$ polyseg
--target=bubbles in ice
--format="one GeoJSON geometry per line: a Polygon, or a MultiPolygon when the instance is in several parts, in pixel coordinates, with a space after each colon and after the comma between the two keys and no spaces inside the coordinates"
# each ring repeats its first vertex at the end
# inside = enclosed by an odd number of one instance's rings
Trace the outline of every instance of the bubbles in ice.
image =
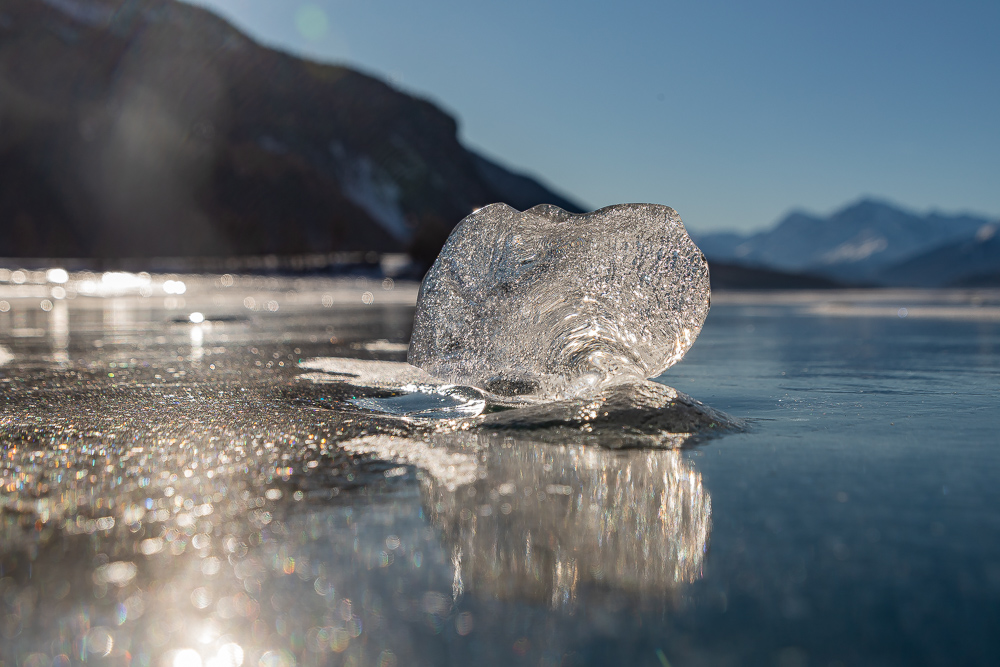
{"type": "Polygon", "coordinates": [[[650,204],[623,204],[576,216],[549,204],[520,212],[504,204],[492,204],[469,215],[456,228],[422,284],[408,357],[410,363],[447,382],[472,385],[504,395],[530,394],[556,398],[590,394],[599,387],[658,375],[682,358],[700,331],[711,302],[707,260],[688,235],[678,214],[669,207],[650,204]]]}

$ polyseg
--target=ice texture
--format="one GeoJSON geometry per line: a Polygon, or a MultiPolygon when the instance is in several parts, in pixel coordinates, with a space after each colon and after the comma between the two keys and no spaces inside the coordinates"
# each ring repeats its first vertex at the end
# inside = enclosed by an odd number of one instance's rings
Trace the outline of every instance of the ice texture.
{"type": "Polygon", "coordinates": [[[681,359],[699,333],[710,306],[709,270],[704,255],[689,237],[678,214],[669,207],[651,204],[622,204],[575,216],[553,205],[541,205],[522,212],[500,202],[475,211],[457,225],[421,286],[407,361],[448,382],[476,386],[501,395],[533,395],[557,399],[591,394],[609,385],[656,376],[681,359]]]}
{"type": "Polygon", "coordinates": [[[474,388],[451,385],[420,385],[410,384],[401,387],[398,394],[384,398],[353,398],[349,402],[357,407],[388,415],[409,419],[424,419],[451,420],[479,416],[484,410],[487,404],[484,395],[474,388]]]}
{"type": "Polygon", "coordinates": [[[468,386],[449,384],[407,363],[322,357],[299,361],[299,367],[315,371],[296,376],[298,380],[324,384],[345,384],[351,394],[354,388],[378,390],[378,396],[353,396],[347,402],[357,408],[399,421],[398,428],[413,429],[413,433],[440,433],[453,430],[530,434],[531,439],[559,444],[570,436],[575,442],[596,445],[609,449],[638,448],[674,449],[690,444],[693,438],[702,438],[744,428],[744,423],[710,407],[673,388],[657,382],[632,378],[601,387],[586,395],[553,399],[519,396],[503,396],[468,386]],[[387,397],[380,394],[386,389],[392,394],[387,397]]]}

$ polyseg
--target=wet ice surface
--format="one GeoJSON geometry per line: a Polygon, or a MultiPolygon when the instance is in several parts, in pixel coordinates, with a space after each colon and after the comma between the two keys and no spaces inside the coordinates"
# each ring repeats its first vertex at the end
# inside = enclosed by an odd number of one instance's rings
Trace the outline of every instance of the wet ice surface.
{"type": "Polygon", "coordinates": [[[471,214],[458,225],[422,284],[409,353],[409,362],[449,382],[479,387],[500,394],[533,394],[551,398],[582,396],[614,383],[657,376],[681,359],[699,333],[710,305],[708,264],[698,247],[690,240],[677,213],[669,207],[650,204],[616,205],[578,216],[546,204],[521,213],[505,204],[492,204],[471,214]]]}
{"type": "MultiPolygon", "coordinates": [[[[68,291],[55,299],[53,285],[0,283],[0,660],[6,665],[220,665],[517,664],[994,664],[1000,655],[995,629],[1000,590],[995,388],[1000,369],[997,300],[957,296],[948,319],[899,318],[897,308],[932,313],[912,295],[893,298],[891,319],[864,310],[871,301],[828,293],[797,302],[753,301],[717,304],[698,345],[668,376],[669,383],[735,415],[754,418],[755,428],[689,449],[610,449],[593,445],[611,434],[585,398],[436,420],[370,409],[365,402],[406,398],[399,385],[412,313],[413,286],[277,280],[169,277],[186,285],[183,294],[163,294],[164,276],[95,297],[68,291]]],[[[658,384],[643,401],[669,404],[672,389],[658,384]]],[[[646,437],[658,429],[637,424],[632,437],[646,437]]],[[[603,403],[622,400],[612,386],[603,403]]],[[[416,369],[406,383],[426,382],[416,369]]]]}
{"type": "MultiPolygon", "coordinates": [[[[488,635],[493,621],[465,599],[519,598],[543,608],[573,610],[589,585],[615,596],[624,592],[660,605],[698,575],[707,545],[712,505],[698,475],[676,450],[625,457],[557,434],[558,446],[531,437],[555,425],[592,438],[601,398],[556,404],[555,411],[511,409],[500,399],[485,416],[486,398],[473,388],[450,386],[401,361],[413,308],[365,302],[362,285],[214,277],[147,277],[102,296],[81,290],[130,277],[73,281],[51,298],[52,285],[8,285],[1,305],[3,398],[0,593],[3,600],[3,658],[41,664],[273,665],[418,661],[438,665],[442,650],[468,654],[439,640],[488,635]],[[168,295],[148,294],[168,283],[168,295]]],[[[656,384],[653,410],[679,399],[676,391],[656,384]]],[[[663,441],[658,427],[635,433],[674,447],[686,439],[663,441]]]]}

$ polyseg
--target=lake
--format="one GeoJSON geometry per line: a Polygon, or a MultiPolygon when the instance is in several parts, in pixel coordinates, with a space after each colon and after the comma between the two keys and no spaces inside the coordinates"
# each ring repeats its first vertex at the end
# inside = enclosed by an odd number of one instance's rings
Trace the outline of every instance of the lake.
{"type": "Polygon", "coordinates": [[[606,449],[571,433],[445,429],[416,436],[407,422],[363,408],[395,392],[354,386],[318,369],[330,357],[403,362],[417,285],[371,278],[336,279],[19,272],[0,274],[0,665],[52,667],[74,664],[185,667],[456,664],[509,665],[990,665],[1000,663],[1000,502],[997,391],[1000,386],[1000,293],[993,291],[838,291],[717,294],[700,338],[685,358],[659,380],[747,423],[747,430],[690,442],[683,449],[606,449]]]}

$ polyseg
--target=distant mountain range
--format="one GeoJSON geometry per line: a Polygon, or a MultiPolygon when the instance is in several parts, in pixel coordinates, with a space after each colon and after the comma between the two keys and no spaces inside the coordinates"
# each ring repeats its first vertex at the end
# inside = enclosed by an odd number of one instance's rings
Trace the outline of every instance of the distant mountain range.
{"type": "Polygon", "coordinates": [[[710,263],[710,281],[712,290],[808,290],[841,288],[845,286],[840,282],[819,276],[725,263],[713,260],[710,263]]]}
{"type": "Polygon", "coordinates": [[[790,213],[770,230],[748,235],[729,233],[692,234],[711,262],[804,275],[809,279],[820,277],[843,284],[903,286],[1000,285],[1000,221],[968,215],[918,214],[879,200],[863,199],[825,218],[801,212],[790,213]]]}
{"type": "Polygon", "coordinates": [[[407,251],[426,262],[434,257],[453,226],[476,207],[503,200],[521,209],[550,202],[576,212],[582,207],[527,176],[517,174],[464,147],[458,139],[456,121],[432,103],[401,92],[379,80],[349,68],[315,63],[261,46],[209,11],[170,0],[0,0],[0,257],[96,257],[207,256],[312,253],[348,250],[407,251]]]}

